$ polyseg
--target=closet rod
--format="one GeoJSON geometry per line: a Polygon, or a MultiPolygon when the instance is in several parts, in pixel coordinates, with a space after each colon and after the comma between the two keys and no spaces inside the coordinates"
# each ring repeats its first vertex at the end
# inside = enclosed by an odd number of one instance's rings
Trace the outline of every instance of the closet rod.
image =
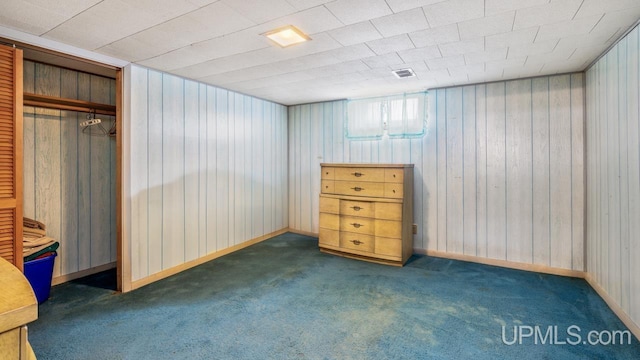
{"type": "Polygon", "coordinates": [[[74,111],[90,113],[93,112],[96,114],[114,116],[116,115],[116,108],[114,105],[104,104],[80,100],[72,99],[23,92],[23,106],[30,106],[53,109],[74,111]]]}

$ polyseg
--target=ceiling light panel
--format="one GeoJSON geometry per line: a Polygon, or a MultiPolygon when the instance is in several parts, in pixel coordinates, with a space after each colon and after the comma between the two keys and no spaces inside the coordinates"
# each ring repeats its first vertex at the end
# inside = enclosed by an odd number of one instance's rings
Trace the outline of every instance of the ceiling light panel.
{"type": "Polygon", "coordinates": [[[264,33],[264,37],[265,36],[283,48],[287,47],[311,40],[312,39],[295,27],[291,25],[283,27],[264,33]]]}

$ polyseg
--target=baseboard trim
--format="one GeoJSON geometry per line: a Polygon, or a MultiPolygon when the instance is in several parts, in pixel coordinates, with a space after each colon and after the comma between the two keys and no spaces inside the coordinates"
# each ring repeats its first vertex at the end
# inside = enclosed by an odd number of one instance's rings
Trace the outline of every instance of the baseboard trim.
{"type": "Polygon", "coordinates": [[[607,304],[610,308],[634,335],[639,342],[640,340],[640,326],[634,322],[628,314],[624,310],[597,282],[591,275],[587,273],[585,279],[588,283],[598,294],[607,304]]]}
{"type": "Polygon", "coordinates": [[[526,271],[542,273],[569,277],[584,278],[586,273],[583,271],[572,270],[552,267],[544,265],[522,263],[496,259],[485,258],[474,256],[461,254],[449,253],[431,250],[420,249],[414,248],[414,253],[435,257],[456,260],[471,262],[507,268],[526,271]]]}
{"type": "Polygon", "coordinates": [[[68,274],[55,277],[52,280],[52,286],[57,285],[73,280],[104,271],[117,267],[117,263],[115,262],[110,263],[94,267],[76,272],[68,274]]]}
{"type": "Polygon", "coordinates": [[[282,234],[288,232],[289,228],[283,228],[283,229],[249,240],[237,245],[212,253],[206,255],[202,257],[161,271],[144,278],[131,282],[131,290],[137,289],[157,281],[168,277],[215,259],[263,241],[282,234]]]}
{"type": "Polygon", "coordinates": [[[317,238],[320,235],[317,233],[315,233],[303,231],[291,228],[288,228],[288,232],[306,236],[315,237],[317,238]]]}

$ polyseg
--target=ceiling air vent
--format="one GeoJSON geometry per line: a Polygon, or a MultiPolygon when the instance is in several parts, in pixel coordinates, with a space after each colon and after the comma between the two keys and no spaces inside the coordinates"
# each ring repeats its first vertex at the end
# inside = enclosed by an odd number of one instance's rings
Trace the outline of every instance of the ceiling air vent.
{"type": "Polygon", "coordinates": [[[412,77],[416,76],[414,71],[410,68],[405,68],[407,69],[403,69],[393,70],[392,73],[398,78],[403,78],[412,77]]]}

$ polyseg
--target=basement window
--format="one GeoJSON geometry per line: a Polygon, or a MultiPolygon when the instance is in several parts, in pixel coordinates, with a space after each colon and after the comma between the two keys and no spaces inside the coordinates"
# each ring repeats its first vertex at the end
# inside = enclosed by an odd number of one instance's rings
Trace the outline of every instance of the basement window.
{"type": "Polygon", "coordinates": [[[390,138],[403,138],[420,137],[425,133],[428,110],[427,92],[414,93],[381,97],[349,100],[347,108],[347,118],[346,137],[353,140],[365,140],[380,139],[386,136],[390,138]]]}

